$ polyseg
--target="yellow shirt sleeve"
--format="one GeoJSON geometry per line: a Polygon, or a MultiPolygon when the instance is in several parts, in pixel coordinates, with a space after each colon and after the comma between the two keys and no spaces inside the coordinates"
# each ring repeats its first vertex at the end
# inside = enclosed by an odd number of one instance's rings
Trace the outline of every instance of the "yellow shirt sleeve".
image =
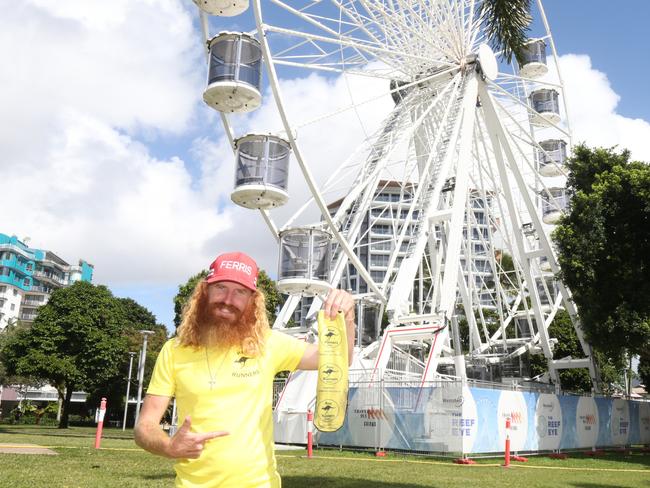
{"type": "Polygon", "coordinates": [[[307,347],[307,343],[276,330],[272,330],[269,340],[269,350],[272,357],[272,363],[275,369],[275,373],[282,371],[294,371],[297,367],[304,354],[307,347]]]}
{"type": "Polygon", "coordinates": [[[173,338],[167,341],[161,350],[156,361],[147,392],[149,394],[173,397],[175,395],[176,387],[174,369],[174,348],[176,347],[174,343],[176,339],[173,338]]]}

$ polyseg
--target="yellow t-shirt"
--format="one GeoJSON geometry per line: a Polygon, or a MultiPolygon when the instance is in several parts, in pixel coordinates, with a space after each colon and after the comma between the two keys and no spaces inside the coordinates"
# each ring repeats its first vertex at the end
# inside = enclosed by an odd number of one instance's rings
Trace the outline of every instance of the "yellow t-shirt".
{"type": "Polygon", "coordinates": [[[306,349],[305,343],[280,332],[272,330],[267,339],[263,355],[258,358],[248,358],[237,350],[221,351],[209,350],[206,358],[206,348],[180,347],[175,339],[168,340],[159,353],[147,394],[176,397],[179,423],[190,414],[192,432],[229,431],[230,435],[213,439],[207,442],[199,459],[180,459],[175,465],[177,487],[226,487],[241,488],[254,487],[275,488],[280,486],[280,478],[277,472],[273,446],[272,393],[273,380],[278,371],[295,370],[306,349]]]}

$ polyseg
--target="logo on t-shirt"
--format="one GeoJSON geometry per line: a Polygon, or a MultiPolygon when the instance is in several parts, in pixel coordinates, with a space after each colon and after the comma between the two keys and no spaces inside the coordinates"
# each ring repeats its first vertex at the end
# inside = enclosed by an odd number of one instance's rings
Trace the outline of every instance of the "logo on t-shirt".
{"type": "Polygon", "coordinates": [[[255,376],[260,374],[259,366],[258,361],[253,358],[246,356],[239,352],[237,359],[233,360],[232,376],[238,378],[247,378],[255,376]]]}

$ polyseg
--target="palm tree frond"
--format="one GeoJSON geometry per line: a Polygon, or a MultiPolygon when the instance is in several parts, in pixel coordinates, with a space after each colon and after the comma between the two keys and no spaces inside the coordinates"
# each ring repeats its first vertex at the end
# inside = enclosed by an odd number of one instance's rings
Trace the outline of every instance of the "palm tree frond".
{"type": "Polygon", "coordinates": [[[501,57],[510,63],[514,54],[517,60],[521,60],[524,46],[527,40],[526,33],[529,29],[529,24],[531,20],[531,0],[484,0],[480,10],[480,17],[485,29],[492,48],[496,51],[501,51],[501,57]]]}

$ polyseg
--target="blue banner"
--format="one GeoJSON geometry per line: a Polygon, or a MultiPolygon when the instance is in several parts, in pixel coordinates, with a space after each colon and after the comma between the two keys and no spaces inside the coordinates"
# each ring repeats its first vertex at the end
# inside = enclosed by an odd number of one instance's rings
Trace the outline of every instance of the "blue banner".
{"type": "Polygon", "coordinates": [[[507,435],[509,435],[512,452],[531,452],[567,449],[623,446],[631,444],[650,443],[650,403],[618,399],[586,396],[582,397],[463,386],[459,383],[440,383],[435,386],[421,387],[381,387],[377,384],[350,388],[346,421],[339,431],[331,433],[318,433],[317,440],[319,444],[446,453],[490,453],[503,452],[507,435]],[[510,419],[510,430],[506,431],[506,419],[510,419]]]}

